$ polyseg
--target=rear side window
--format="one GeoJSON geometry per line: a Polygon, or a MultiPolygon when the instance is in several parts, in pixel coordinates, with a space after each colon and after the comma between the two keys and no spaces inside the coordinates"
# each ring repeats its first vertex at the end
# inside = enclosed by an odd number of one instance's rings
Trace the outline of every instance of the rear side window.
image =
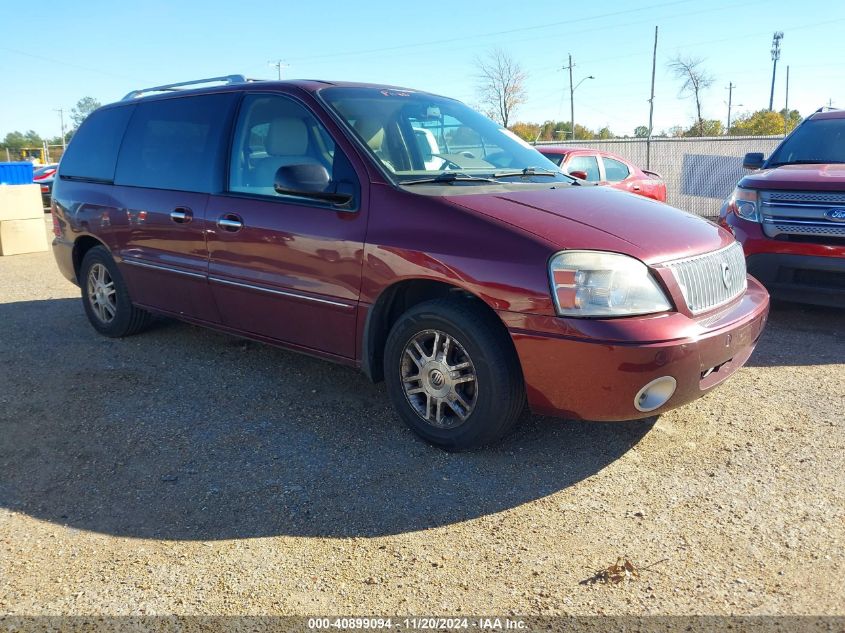
{"type": "Polygon", "coordinates": [[[595,156],[573,156],[566,166],[566,172],[571,173],[574,171],[582,171],[586,173],[588,182],[596,182],[600,180],[600,174],[597,159],[595,156]]]}
{"type": "Polygon", "coordinates": [[[629,170],[627,166],[620,161],[606,157],[603,158],[607,181],[612,182],[619,182],[625,179],[629,176],[629,170]]]}
{"type": "Polygon", "coordinates": [[[115,107],[98,110],[89,116],[74,135],[66,152],[62,158],[60,172],[61,176],[97,181],[111,182],[114,178],[118,152],[129,120],[134,110],[134,106],[115,107]]]}
{"type": "Polygon", "coordinates": [[[221,143],[233,102],[236,97],[235,93],[228,93],[155,101],[139,104],[129,125],[119,156],[114,182],[119,185],[198,192],[211,192],[215,185],[221,150],[221,143]]]}

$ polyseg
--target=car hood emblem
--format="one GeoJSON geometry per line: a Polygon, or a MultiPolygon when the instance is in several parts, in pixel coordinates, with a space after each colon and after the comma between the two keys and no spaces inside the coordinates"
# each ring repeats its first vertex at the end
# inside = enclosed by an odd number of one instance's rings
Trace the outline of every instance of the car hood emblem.
{"type": "Polygon", "coordinates": [[[731,270],[727,263],[722,262],[722,280],[724,285],[726,289],[730,288],[731,276],[731,270]]]}
{"type": "Polygon", "coordinates": [[[832,208],[825,213],[825,217],[832,221],[837,222],[845,222],[845,208],[832,208]]]}

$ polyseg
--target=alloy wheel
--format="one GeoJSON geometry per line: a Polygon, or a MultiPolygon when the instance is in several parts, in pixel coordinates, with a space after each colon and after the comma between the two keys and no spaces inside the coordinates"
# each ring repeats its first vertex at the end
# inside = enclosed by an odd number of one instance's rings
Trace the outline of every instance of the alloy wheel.
{"type": "Polygon", "coordinates": [[[433,329],[427,329],[414,335],[405,345],[400,366],[401,377],[406,398],[419,417],[436,428],[445,429],[455,428],[465,422],[474,410],[478,396],[477,377],[475,367],[469,355],[461,343],[445,332],[433,329]]]}
{"type": "Polygon", "coordinates": [[[97,318],[104,323],[110,323],[115,317],[117,313],[117,302],[115,284],[106,267],[100,263],[95,263],[89,270],[87,281],[87,294],[89,302],[97,318]]]}

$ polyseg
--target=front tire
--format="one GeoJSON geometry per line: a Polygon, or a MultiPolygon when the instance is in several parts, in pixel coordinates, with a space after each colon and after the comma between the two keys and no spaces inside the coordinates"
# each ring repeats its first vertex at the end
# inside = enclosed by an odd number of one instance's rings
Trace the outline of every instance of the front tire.
{"type": "Polygon", "coordinates": [[[410,428],[427,441],[449,450],[472,449],[497,441],[512,429],[524,407],[525,399],[523,378],[513,345],[502,325],[492,314],[467,300],[437,299],[414,306],[399,318],[393,326],[386,342],[384,364],[388,394],[395,409],[410,428]]]}
{"type": "Polygon", "coordinates": [[[145,329],[151,321],[151,315],[133,305],[125,283],[116,264],[107,249],[101,246],[92,248],[85,254],[80,269],[79,278],[84,309],[90,323],[99,333],[109,337],[117,338],[133,335],[145,329]]]}

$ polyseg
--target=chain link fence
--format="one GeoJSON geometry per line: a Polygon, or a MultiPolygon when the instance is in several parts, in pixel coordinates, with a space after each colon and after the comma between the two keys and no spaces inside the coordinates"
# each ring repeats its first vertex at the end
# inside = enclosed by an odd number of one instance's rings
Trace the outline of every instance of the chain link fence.
{"type": "Polygon", "coordinates": [[[609,152],[619,155],[637,166],[659,173],[667,184],[668,204],[699,215],[712,218],[718,215],[721,205],[747,170],[742,169],[742,159],[747,152],[761,152],[768,156],[782,140],[783,136],[729,136],[725,137],[680,138],[651,138],[649,153],[648,139],[640,138],[555,142],[540,142],[536,145],[552,145],[577,147],[609,152]],[[647,168],[647,156],[650,152],[650,164],[647,168]]]}

